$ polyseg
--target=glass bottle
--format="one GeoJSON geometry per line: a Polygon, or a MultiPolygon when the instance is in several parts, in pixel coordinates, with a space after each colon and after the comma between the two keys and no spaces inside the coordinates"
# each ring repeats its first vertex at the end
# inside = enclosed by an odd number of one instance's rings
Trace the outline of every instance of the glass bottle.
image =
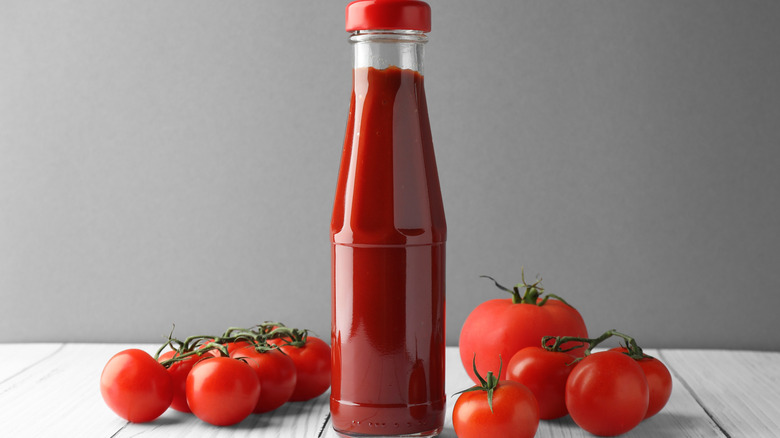
{"type": "Polygon", "coordinates": [[[444,387],[445,351],[445,256],[446,224],[431,135],[423,81],[423,49],[430,26],[430,8],[425,2],[402,0],[364,0],[351,3],[347,8],[347,27],[354,52],[353,89],[331,225],[332,259],[332,385],[330,402],[333,428],[342,436],[437,436],[442,430],[446,406],[444,387]]]}

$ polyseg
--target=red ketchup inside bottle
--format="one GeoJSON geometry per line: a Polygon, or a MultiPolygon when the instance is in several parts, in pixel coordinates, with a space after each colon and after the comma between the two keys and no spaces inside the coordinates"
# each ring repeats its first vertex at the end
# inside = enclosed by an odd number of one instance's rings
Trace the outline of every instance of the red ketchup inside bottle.
{"type": "Polygon", "coordinates": [[[357,67],[353,70],[353,90],[331,225],[332,255],[332,372],[331,411],[333,427],[340,435],[417,436],[435,436],[442,430],[446,400],[444,388],[445,346],[445,253],[446,225],[431,135],[422,74],[416,70],[391,65],[385,68],[357,67]]]}

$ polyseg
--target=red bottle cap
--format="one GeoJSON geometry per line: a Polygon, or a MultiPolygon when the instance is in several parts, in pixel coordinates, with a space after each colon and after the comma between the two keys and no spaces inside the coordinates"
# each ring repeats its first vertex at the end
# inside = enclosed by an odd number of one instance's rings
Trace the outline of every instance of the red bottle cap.
{"type": "Polygon", "coordinates": [[[430,6],[423,1],[417,0],[358,0],[350,3],[346,8],[346,31],[351,32],[361,30],[397,30],[401,29],[408,30],[416,30],[427,32],[431,31],[431,13],[430,6]]]}

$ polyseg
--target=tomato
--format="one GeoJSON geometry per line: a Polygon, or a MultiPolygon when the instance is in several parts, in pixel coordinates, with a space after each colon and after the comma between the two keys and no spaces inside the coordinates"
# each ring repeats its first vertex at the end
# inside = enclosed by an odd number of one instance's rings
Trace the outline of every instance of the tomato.
{"type": "Polygon", "coordinates": [[[566,384],[565,395],[565,402],[570,415],[574,422],[590,433],[601,436],[613,436],[627,432],[639,424],[644,418],[648,408],[649,390],[646,377],[637,361],[626,355],[615,351],[603,351],[587,356],[579,362],[571,372],[566,384]]]}
{"type": "Polygon", "coordinates": [[[253,412],[258,413],[269,412],[281,406],[290,399],[296,386],[297,376],[295,364],[291,358],[276,349],[259,353],[253,346],[247,346],[234,351],[230,356],[237,359],[241,358],[255,370],[260,383],[261,395],[253,412]]]}
{"type": "Polygon", "coordinates": [[[319,338],[307,336],[305,344],[300,346],[296,343],[289,344],[275,343],[285,354],[291,358],[295,365],[297,376],[296,388],[290,398],[291,401],[305,401],[321,395],[330,387],[331,365],[331,351],[329,345],[319,338]]]}
{"type": "Polygon", "coordinates": [[[236,341],[234,342],[229,342],[225,345],[227,349],[229,355],[232,355],[236,351],[245,347],[253,346],[250,342],[246,341],[236,341]]]}
{"type": "MultiPolygon", "coordinates": [[[[191,412],[186,400],[186,380],[189,373],[193,366],[199,361],[203,359],[203,357],[195,355],[186,358],[180,361],[176,361],[167,368],[168,372],[171,376],[173,385],[173,398],[170,407],[178,411],[187,413],[191,412]]],[[[176,351],[171,350],[164,353],[157,358],[160,363],[177,356],[176,351]]],[[[204,357],[214,357],[212,356],[213,350],[203,354],[204,357]]]]}
{"type": "Polygon", "coordinates": [[[492,401],[492,410],[488,403],[488,397],[485,391],[464,392],[459,397],[453,409],[453,424],[456,435],[460,438],[477,438],[490,437],[513,438],[529,438],[534,436],[538,427],[539,419],[539,407],[532,392],[522,384],[512,381],[499,381],[493,392],[492,401]]]}
{"type": "Polygon", "coordinates": [[[260,383],[254,370],[247,364],[241,361],[227,357],[216,357],[202,360],[194,365],[186,380],[186,396],[189,407],[195,416],[204,421],[217,426],[225,426],[238,423],[251,414],[257,404],[261,392],[260,383]]]}
{"type": "MultiPolygon", "coordinates": [[[[649,390],[649,402],[647,411],[644,418],[649,418],[659,412],[666,404],[671,396],[672,388],[672,377],[668,369],[661,361],[653,357],[647,356],[637,361],[637,362],[644,372],[648,382],[649,390]]],[[[618,347],[611,350],[625,353],[628,351],[625,347],[618,347]]]]}
{"type": "MultiPolygon", "coordinates": [[[[533,292],[534,286],[526,286],[529,290],[522,299],[516,293],[513,298],[488,300],[475,308],[468,316],[460,332],[459,345],[462,362],[472,380],[477,383],[476,377],[469,366],[475,353],[477,358],[477,367],[481,369],[499,369],[499,356],[505,361],[511,359],[513,355],[523,348],[531,346],[540,346],[542,336],[571,336],[587,338],[587,330],[582,317],[576,309],[557,299],[538,300],[539,291],[533,292]]],[[[584,349],[579,348],[570,354],[581,357],[584,349]]],[[[565,349],[579,345],[569,342],[561,346],[565,349]]],[[[498,377],[503,380],[507,374],[498,377]]]]}
{"type": "Polygon", "coordinates": [[[107,405],[119,416],[131,422],[140,423],[152,421],[166,411],[170,405],[173,397],[173,385],[171,377],[164,367],[157,362],[151,355],[139,349],[129,349],[120,352],[113,356],[104,367],[100,380],[100,388],[102,396],[107,405]]]}
{"type": "Polygon", "coordinates": [[[565,402],[565,390],[567,378],[574,367],[575,357],[567,353],[549,351],[541,347],[526,347],[517,352],[511,359],[507,367],[507,379],[518,382],[526,386],[534,395],[539,405],[540,419],[553,419],[562,417],[568,413],[565,402]]]}

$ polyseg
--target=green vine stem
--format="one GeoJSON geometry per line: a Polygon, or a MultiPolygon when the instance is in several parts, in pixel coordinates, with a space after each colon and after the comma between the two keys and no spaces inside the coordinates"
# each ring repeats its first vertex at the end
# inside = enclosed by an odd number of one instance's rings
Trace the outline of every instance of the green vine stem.
{"type": "Polygon", "coordinates": [[[512,290],[500,284],[492,277],[485,275],[481,275],[480,278],[486,278],[492,280],[498,288],[511,294],[513,304],[531,304],[539,306],[545,305],[549,298],[553,298],[562,302],[568,306],[573,307],[558,295],[547,293],[539,302],[539,298],[544,294],[544,289],[541,284],[542,278],[538,276],[538,280],[535,283],[528,285],[524,277],[524,268],[521,266],[521,283],[516,284],[512,290]],[[525,289],[524,293],[519,292],[523,288],[525,289]]]}
{"type": "Polygon", "coordinates": [[[594,338],[585,338],[569,336],[546,336],[542,338],[542,347],[549,351],[556,352],[567,352],[580,347],[587,345],[585,352],[583,357],[589,355],[595,347],[612,337],[620,337],[625,343],[624,347],[628,350],[625,354],[634,359],[639,360],[644,358],[651,357],[644,353],[634,338],[630,336],[615,330],[609,330],[598,337],[594,338]],[[580,343],[575,347],[564,349],[561,346],[568,342],[580,343]]]}
{"type": "Polygon", "coordinates": [[[154,359],[158,361],[162,352],[169,347],[176,352],[175,356],[160,363],[167,368],[177,362],[182,361],[194,356],[202,356],[207,353],[215,350],[219,352],[221,356],[229,356],[228,343],[243,342],[253,346],[257,351],[262,352],[278,349],[279,345],[269,344],[268,339],[282,339],[284,343],[300,347],[305,345],[309,330],[288,327],[279,322],[266,322],[249,328],[231,327],[226,330],[222,336],[202,335],[191,336],[182,341],[173,337],[173,329],[168,336],[168,340],[155,352],[154,359]]]}

